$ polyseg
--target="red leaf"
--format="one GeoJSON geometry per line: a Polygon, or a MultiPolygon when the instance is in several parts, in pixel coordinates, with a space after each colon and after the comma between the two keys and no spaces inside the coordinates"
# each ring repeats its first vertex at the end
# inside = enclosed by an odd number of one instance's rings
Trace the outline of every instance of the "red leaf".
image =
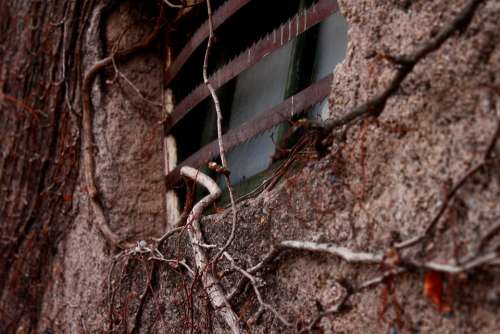
{"type": "Polygon", "coordinates": [[[447,301],[443,297],[444,284],[443,281],[444,279],[442,273],[434,271],[430,271],[425,273],[424,282],[423,293],[425,297],[438,307],[439,311],[443,313],[446,313],[450,311],[450,306],[447,301]]]}

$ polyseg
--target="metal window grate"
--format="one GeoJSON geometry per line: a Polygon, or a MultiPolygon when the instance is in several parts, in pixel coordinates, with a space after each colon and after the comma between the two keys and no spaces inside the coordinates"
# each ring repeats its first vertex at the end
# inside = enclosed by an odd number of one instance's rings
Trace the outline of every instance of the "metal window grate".
{"type": "MultiPolygon", "coordinates": [[[[336,0],[319,0],[316,4],[299,13],[263,38],[258,41],[227,64],[220,68],[211,75],[210,80],[216,90],[259,61],[309,29],[329,17],[339,9],[336,0]]],[[[227,151],[245,142],[266,130],[275,126],[321,101],[328,96],[332,75],[329,75],[276,106],[260,113],[251,120],[244,123],[240,126],[230,130],[222,137],[227,151]]],[[[192,109],[209,96],[209,91],[205,85],[201,84],[176,105],[173,112],[165,123],[165,131],[167,135],[177,123],[192,109]]],[[[218,143],[214,141],[203,147],[185,160],[165,177],[167,189],[171,189],[180,179],[179,173],[180,167],[187,165],[198,168],[210,160],[218,156],[218,143]]],[[[166,71],[165,78],[167,85],[172,81],[191,55],[208,36],[208,25],[206,21],[188,42],[170,68],[166,71]]],[[[244,6],[250,0],[229,0],[213,14],[214,28],[218,27],[232,15],[244,6]]]]}

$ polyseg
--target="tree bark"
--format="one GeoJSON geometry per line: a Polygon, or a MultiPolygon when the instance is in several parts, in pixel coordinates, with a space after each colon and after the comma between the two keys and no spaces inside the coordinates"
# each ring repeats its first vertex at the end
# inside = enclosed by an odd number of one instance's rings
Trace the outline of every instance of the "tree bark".
{"type": "Polygon", "coordinates": [[[63,236],[72,220],[71,205],[80,159],[80,136],[79,98],[82,46],[87,22],[97,1],[83,1],[51,0],[43,1],[13,0],[0,3],[2,17],[0,31],[0,121],[1,132],[0,145],[2,153],[0,157],[0,285],[0,332],[8,333],[19,327],[28,332],[34,330],[38,320],[43,295],[46,288],[57,243],[63,236]]]}
{"type": "MultiPolygon", "coordinates": [[[[94,213],[87,208],[86,188],[82,178],[81,148],[82,132],[82,88],[84,75],[93,64],[112,52],[112,47],[127,47],[143,37],[153,27],[159,2],[151,1],[134,5],[116,1],[84,0],[48,0],[44,1],[10,0],[0,2],[0,132],[0,304],[0,333],[35,332],[55,327],[39,323],[50,323],[60,316],[65,302],[57,303],[59,310],[46,311],[47,295],[53,293],[57,278],[67,279],[64,269],[67,234],[82,220],[76,219],[87,211],[84,221],[92,222],[94,213]],[[109,23],[112,11],[118,11],[113,20],[109,23]],[[126,28],[129,36],[118,37],[126,28]]],[[[92,101],[95,107],[102,117],[105,106],[121,100],[120,91],[135,96],[121,77],[105,87],[103,78],[113,80],[114,74],[112,65],[111,68],[98,74],[92,89],[92,101]],[[103,93],[110,93],[113,97],[103,101],[103,93]]],[[[94,126],[97,136],[93,145],[100,164],[117,159],[116,155],[101,157],[107,147],[101,135],[107,124],[100,123],[94,126]]],[[[142,217],[136,217],[137,224],[112,225],[124,238],[128,229],[144,231],[142,217]]],[[[162,147],[161,124],[150,129],[149,140],[162,147]]],[[[154,113],[146,116],[146,124],[156,124],[160,118],[161,107],[154,107],[154,113]]],[[[155,208],[148,207],[154,216],[158,216],[158,203],[164,203],[162,191],[154,189],[159,198],[153,200],[155,208]]],[[[99,199],[108,209],[113,198],[104,188],[99,199]]],[[[116,63],[125,74],[131,67],[141,67],[144,72],[144,64],[133,65],[116,63]]],[[[133,111],[142,110],[147,114],[150,107],[136,107],[137,101],[131,101],[133,111]]],[[[163,165],[156,163],[154,167],[161,177],[163,165]]],[[[138,150],[142,159],[149,159],[141,146],[138,150]]],[[[163,157],[160,149],[153,155],[161,162],[163,157]]],[[[99,252],[109,252],[109,247],[105,244],[99,252]]],[[[160,52],[155,49],[153,58],[159,59],[160,52]]],[[[163,217],[156,217],[160,227],[164,221],[163,217]]],[[[150,231],[158,223],[148,224],[150,231]]],[[[146,188],[152,185],[145,179],[146,188]]],[[[161,63],[157,70],[161,77],[161,63]]],[[[86,262],[86,258],[80,258],[81,264],[86,262]]],[[[111,217],[114,212],[105,212],[111,217]]],[[[99,171],[97,177],[104,175],[99,171]]],[[[161,185],[161,179],[155,183],[161,185]]]]}

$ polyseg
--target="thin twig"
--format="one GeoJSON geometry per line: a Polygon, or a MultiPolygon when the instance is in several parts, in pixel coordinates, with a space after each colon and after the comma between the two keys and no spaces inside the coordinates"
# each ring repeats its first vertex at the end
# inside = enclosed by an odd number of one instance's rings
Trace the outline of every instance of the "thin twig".
{"type": "Polygon", "coordinates": [[[272,312],[281,323],[287,327],[292,327],[292,324],[272,306],[266,302],[264,300],[260,292],[259,287],[263,285],[262,279],[256,277],[251,274],[236,264],[234,259],[226,252],[222,253],[230,262],[233,268],[234,268],[250,281],[256,296],[261,308],[266,309],[272,312]]]}
{"type": "Polygon", "coordinates": [[[326,310],[321,311],[311,322],[308,326],[303,329],[298,332],[303,333],[313,332],[313,331],[324,317],[334,314],[339,312],[347,299],[348,299],[349,295],[348,291],[341,285],[337,283],[337,287],[340,291],[340,295],[334,305],[330,307],[326,310]]]}
{"type": "Polygon", "coordinates": [[[157,255],[156,256],[152,256],[148,258],[148,261],[155,260],[155,261],[164,262],[175,268],[176,267],[180,266],[184,268],[187,272],[189,277],[194,281],[195,273],[191,267],[184,261],[186,260],[180,260],[182,261],[171,259],[167,259],[162,256],[161,257],[157,255]]]}
{"type": "Polygon", "coordinates": [[[445,201],[441,205],[437,213],[427,226],[423,233],[402,242],[396,244],[394,248],[403,249],[415,245],[431,235],[434,228],[460,189],[465,185],[467,180],[468,180],[482,170],[483,167],[493,162],[490,158],[500,137],[500,120],[498,120],[495,132],[492,137],[483,156],[482,161],[478,163],[463,175],[454,185],[447,195],[445,201]]]}
{"type": "Polygon", "coordinates": [[[141,261],[144,265],[147,278],[144,290],[140,296],[139,297],[139,305],[137,310],[135,313],[133,322],[133,326],[130,332],[131,333],[136,333],[140,325],[140,321],[142,316],[146,300],[146,296],[148,295],[148,292],[153,292],[151,288],[152,274],[153,276],[154,267],[154,263],[152,264],[153,268],[149,269],[147,264],[143,261],[141,261]]]}
{"type": "Polygon", "coordinates": [[[408,270],[404,268],[396,268],[396,269],[385,272],[381,275],[372,279],[366,281],[362,283],[355,288],[353,293],[358,293],[372,287],[380,284],[387,280],[390,277],[392,277],[400,275],[407,272],[408,270]]]}
{"type": "MultiPolygon", "coordinates": [[[[248,273],[253,274],[259,271],[263,268],[268,264],[276,259],[282,252],[282,250],[278,248],[273,246],[270,250],[259,263],[250,268],[246,270],[248,273]]],[[[243,289],[247,283],[246,277],[242,277],[235,285],[232,290],[228,293],[227,298],[230,301],[238,295],[243,289]]]]}
{"type": "Polygon", "coordinates": [[[112,58],[112,62],[114,70],[117,76],[120,76],[136,93],[143,101],[157,107],[164,107],[161,103],[148,99],[132,81],[124,74],[120,71],[114,59],[115,58],[112,58]]]}
{"type": "MultiPolygon", "coordinates": [[[[222,129],[222,120],[223,118],[218,97],[208,77],[208,59],[214,36],[212,16],[211,2],[210,0],[206,0],[208,17],[209,34],[206,51],[205,52],[203,67],[203,76],[205,84],[209,90],[214,103],[217,116],[217,127],[218,143],[222,166],[225,170],[230,171],[227,161],[224,147],[222,129]]],[[[234,239],[236,229],[237,217],[236,203],[235,202],[234,193],[229,176],[228,174],[223,174],[229,194],[233,216],[232,219],[232,226],[230,235],[226,242],[219,252],[213,258],[212,262],[214,265],[223,253],[231,244],[234,239]]]]}
{"type": "Polygon", "coordinates": [[[490,243],[493,238],[499,234],[500,234],[500,216],[495,218],[499,221],[494,225],[490,229],[486,234],[481,240],[477,248],[477,253],[480,253],[484,251],[490,243]]]}

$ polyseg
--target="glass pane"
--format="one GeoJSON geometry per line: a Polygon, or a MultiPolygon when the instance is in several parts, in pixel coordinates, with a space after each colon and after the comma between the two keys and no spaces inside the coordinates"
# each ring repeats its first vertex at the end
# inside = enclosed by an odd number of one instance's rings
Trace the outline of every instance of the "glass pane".
{"type": "MultiPolygon", "coordinates": [[[[278,104],[284,100],[288,77],[293,55],[294,42],[292,41],[240,75],[236,80],[235,90],[230,113],[229,128],[233,128],[254,117],[258,114],[278,104]]],[[[319,25],[316,47],[311,50],[314,54],[314,63],[311,81],[315,82],[332,72],[337,64],[345,58],[347,47],[347,23],[345,19],[340,13],[336,13],[319,25]]],[[[228,160],[231,171],[231,179],[232,183],[238,183],[270,167],[270,159],[276,149],[275,141],[279,140],[277,128],[267,132],[238,147],[228,154],[228,160]]],[[[326,117],[328,110],[328,104],[326,100],[313,108],[311,117],[326,117]]]]}
{"type": "MultiPolygon", "coordinates": [[[[282,102],[284,94],[291,57],[293,43],[291,42],[267,57],[251,68],[241,74],[237,79],[229,124],[229,128],[233,128],[254,117],[258,114],[282,102]]],[[[271,157],[275,151],[275,145],[272,138],[274,130],[270,130],[247,143],[238,147],[228,154],[228,161],[231,171],[231,182],[237,183],[269,167],[271,157]]]]}

